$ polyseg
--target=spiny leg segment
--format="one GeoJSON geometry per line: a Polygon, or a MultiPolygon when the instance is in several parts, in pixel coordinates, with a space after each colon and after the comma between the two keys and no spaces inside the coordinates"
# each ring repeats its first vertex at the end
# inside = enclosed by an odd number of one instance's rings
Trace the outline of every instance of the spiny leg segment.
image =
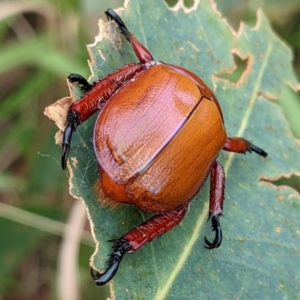
{"type": "Polygon", "coordinates": [[[108,266],[105,272],[101,274],[98,271],[95,275],[93,271],[91,271],[92,277],[97,285],[102,285],[109,281],[114,276],[118,269],[120,263],[125,253],[133,252],[141,248],[142,246],[168,231],[174,227],[179,224],[185,215],[188,209],[189,204],[187,203],[175,210],[169,212],[161,213],[155,215],[146,221],[131,230],[120,238],[109,241],[114,243],[113,248],[112,246],[113,251],[108,261],[108,266]]]}

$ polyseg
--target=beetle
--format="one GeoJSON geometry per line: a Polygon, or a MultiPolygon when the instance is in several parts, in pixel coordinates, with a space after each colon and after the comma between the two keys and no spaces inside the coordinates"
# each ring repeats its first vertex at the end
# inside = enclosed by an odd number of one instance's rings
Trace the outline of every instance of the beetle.
{"type": "Polygon", "coordinates": [[[179,224],[188,210],[190,201],[194,198],[210,174],[210,187],[209,216],[215,236],[211,243],[205,236],[206,248],[211,249],[219,247],[222,241],[222,232],[219,218],[222,214],[224,195],[225,174],[221,165],[217,160],[218,154],[222,150],[238,153],[254,152],[263,157],[268,156],[265,151],[241,137],[227,137],[222,111],[217,99],[213,93],[199,77],[190,71],[179,66],[154,60],[150,52],[133,35],[116,12],[109,8],[105,13],[109,19],[113,20],[132,47],[139,61],[138,63],[129,63],[98,81],[92,84],[79,74],[71,74],[67,77],[70,83],[79,85],[85,94],[69,107],[62,143],[62,169],[66,168],[72,135],[77,126],[99,110],[99,114],[95,124],[93,138],[94,148],[99,168],[98,196],[108,202],[133,204],[143,210],[153,213],[152,217],[131,230],[119,238],[110,241],[113,245],[106,271],[102,273],[91,271],[92,277],[97,285],[103,285],[113,278],[125,253],[134,252],[147,243],[179,224]]]}

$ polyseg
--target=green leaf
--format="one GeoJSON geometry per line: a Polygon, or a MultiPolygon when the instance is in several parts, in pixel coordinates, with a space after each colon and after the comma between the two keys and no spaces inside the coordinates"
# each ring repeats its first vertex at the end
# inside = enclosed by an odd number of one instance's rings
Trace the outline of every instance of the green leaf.
{"type": "MultiPolygon", "coordinates": [[[[291,51],[274,34],[262,12],[258,12],[256,25],[253,29],[243,24],[237,33],[232,30],[214,9],[209,0],[202,0],[198,7],[185,12],[181,9],[169,10],[161,0],[145,1],[130,0],[125,10],[119,11],[122,18],[132,32],[152,53],[156,59],[185,67],[201,77],[214,91],[223,110],[228,136],[243,136],[268,152],[269,156],[264,159],[255,154],[240,155],[222,151],[218,158],[226,171],[226,184],[224,208],[224,216],[221,220],[223,232],[223,242],[221,247],[212,251],[204,249],[204,236],[212,236],[210,226],[206,222],[208,215],[209,181],[191,203],[190,210],[180,225],[135,253],[125,255],[118,272],[112,281],[111,289],[116,299],[232,299],[241,297],[245,299],[276,299],[300,297],[300,233],[299,229],[300,201],[299,194],[285,186],[277,187],[269,182],[279,177],[299,173],[300,167],[299,147],[291,134],[281,111],[272,99],[278,98],[285,84],[295,89],[300,89],[291,67],[291,51]],[[234,69],[233,52],[247,62],[247,68],[237,83],[232,83],[218,76],[234,69]]],[[[78,128],[73,138],[69,164],[71,193],[74,197],[81,198],[85,201],[97,247],[92,259],[92,265],[99,270],[103,269],[111,246],[106,240],[120,237],[149,216],[134,206],[123,206],[115,210],[104,207],[97,200],[92,190],[98,178],[97,165],[92,142],[93,126],[96,116],[94,116],[78,128]]],[[[114,23],[108,25],[100,21],[100,35],[94,44],[88,47],[91,56],[92,82],[130,62],[137,61],[130,46],[118,32],[114,23]]],[[[62,129],[65,120],[56,120],[62,129]]]]}

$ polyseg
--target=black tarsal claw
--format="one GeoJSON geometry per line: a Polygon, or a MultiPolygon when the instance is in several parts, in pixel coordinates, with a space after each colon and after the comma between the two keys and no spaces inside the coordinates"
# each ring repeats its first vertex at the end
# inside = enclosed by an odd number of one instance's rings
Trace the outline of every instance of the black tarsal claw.
{"type": "Polygon", "coordinates": [[[69,82],[73,83],[77,83],[80,87],[83,92],[87,92],[92,89],[93,85],[89,84],[89,82],[82,76],[78,74],[74,73],[73,73],[68,76],[68,78],[69,82]]]}
{"type": "Polygon", "coordinates": [[[117,271],[120,263],[125,253],[127,253],[130,249],[129,242],[126,240],[122,238],[118,239],[116,239],[108,241],[114,243],[113,247],[112,245],[113,252],[109,257],[108,263],[108,267],[104,273],[100,273],[98,272],[94,273],[93,268],[91,271],[91,275],[93,279],[97,285],[103,285],[113,278],[117,271]]]}
{"type": "Polygon", "coordinates": [[[208,245],[205,245],[205,248],[210,249],[218,248],[221,244],[222,240],[222,232],[218,216],[212,216],[211,218],[212,226],[212,230],[215,231],[215,237],[213,242],[212,243],[208,241],[208,240],[205,235],[205,243],[208,245]]]}
{"type": "Polygon", "coordinates": [[[61,165],[63,170],[67,169],[66,168],[67,160],[70,148],[70,144],[73,132],[75,131],[78,124],[78,117],[77,113],[73,111],[69,111],[67,117],[67,125],[64,132],[62,146],[62,154],[61,165]]]}
{"type": "Polygon", "coordinates": [[[265,151],[249,142],[249,146],[248,150],[251,154],[251,151],[253,151],[259,155],[263,157],[267,157],[268,154],[265,151]]]}
{"type": "Polygon", "coordinates": [[[115,21],[118,26],[120,30],[124,35],[129,42],[130,40],[130,33],[126,26],[122,20],[119,16],[114,10],[110,9],[108,9],[105,13],[108,19],[115,21]]]}

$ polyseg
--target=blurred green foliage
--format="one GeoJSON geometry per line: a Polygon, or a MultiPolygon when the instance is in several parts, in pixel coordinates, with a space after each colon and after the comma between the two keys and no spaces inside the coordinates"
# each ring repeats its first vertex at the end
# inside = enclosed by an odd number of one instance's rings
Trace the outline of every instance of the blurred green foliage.
{"type": "MultiPolygon", "coordinates": [[[[65,79],[69,73],[75,72],[87,77],[90,73],[87,63],[88,55],[85,45],[94,42],[94,36],[98,33],[97,20],[104,17],[103,11],[109,7],[115,8],[121,5],[121,1],[71,0],[36,0],[8,1],[0,2],[0,134],[1,138],[0,149],[0,203],[19,208],[25,213],[32,212],[33,216],[43,216],[50,220],[66,222],[69,210],[72,206],[74,200],[68,195],[67,176],[60,168],[60,148],[54,144],[54,135],[57,130],[43,114],[44,108],[58,99],[69,95],[65,79]]],[[[61,238],[38,229],[19,223],[17,214],[13,219],[13,208],[9,218],[5,208],[0,205],[0,226],[1,230],[0,251],[1,270],[0,275],[0,294],[3,299],[55,299],[58,250],[61,242],[61,238]]],[[[294,49],[296,74],[300,75],[300,5],[298,0],[277,1],[242,1],[234,0],[226,1],[216,0],[217,7],[236,30],[241,20],[255,24],[257,7],[262,6],[278,34],[294,49]]],[[[90,246],[81,245],[79,259],[81,295],[85,295],[83,299],[93,299],[108,290],[95,288],[89,277],[88,261],[93,250],[90,246]]],[[[300,139],[300,99],[298,94],[286,88],[279,102],[289,122],[294,136],[300,139]]],[[[299,191],[299,178],[294,176],[292,185],[299,191]]],[[[186,5],[190,8],[195,2],[187,0],[186,5]]],[[[174,1],[168,0],[171,5],[175,5],[174,1]]],[[[291,185],[290,181],[284,182],[291,185]]]]}

